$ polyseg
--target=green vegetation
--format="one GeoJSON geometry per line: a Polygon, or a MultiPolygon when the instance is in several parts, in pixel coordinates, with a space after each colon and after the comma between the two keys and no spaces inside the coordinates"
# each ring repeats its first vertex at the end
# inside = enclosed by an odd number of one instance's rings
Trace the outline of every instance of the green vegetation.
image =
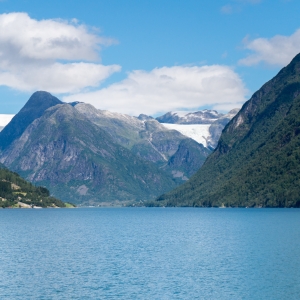
{"type": "Polygon", "coordinates": [[[281,70],[277,76],[267,83],[247,101],[235,118],[225,127],[216,150],[210,155],[201,169],[187,182],[169,193],[162,195],[154,202],[147,204],[151,206],[216,206],[237,207],[300,207],[300,195],[299,191],[300,181],[300,53],[287,67],[281,70]]]}
{"type": "Polygon", "coordinates": [[[75,208],[76,206],[74,204],[67,202],[65,203],[64,203],[66,208],[75,208]]]}
{"type": "MultiPolygon", "coordinates": [[[[130,201],[154,199],[160,194],[170,191],[195,173],[203,163],[210,151],[176,131],[167,129],[157,121],[152,118],[145,116],[139,118],[98,110],[91,105],[82,103],[64,104],[56,98],[45,92],[35,92],[26,104],[0,134],[0,152],[1,160],[8,168],[17,172],[24,178],[35,184],[44,186],[51,190],[52,194],[64,201],[71,201],[78,204],[94,205],[101,202],[130,201]],[[27,139],[20,138],[23,134],[27,139]]],[[[14,196],[27,197],[18,191],[14,191],[14,196]]]]}
{"type": "Polygon", "coordinates": [[[70,105],[64,104],[50,108],[38,119],[30,125],[30,132],[27,128],[28,137],[26,141],[20,140],[4,152],[1,157],[7,167],[16,171],[23,177],[39,185],[45,186],[56,196],[65,202],[70,201],[75,203],[92,205],[104,201],[147,199],[151,197],[153,199],[162,193],[170,190],[176,186],[171,176],[154,164],[135,155],[129,150],[115,143],[107,133],[70,105]],[[37,164],[37,157],[40,162],[37,164]],[[39,151],[37,155],[36,148],[39,151]]]}
{"type": "Polygon", "coordinates": [[[49,191],[44,187],[36,187],[22,178],[16,173],[12,172],[0,165],[0,208],[13,207],[44,207],[42,208],[51,207],[70,207],[74,205],[68,203],[66,204],[58,199],[51,197],[49,191]]]}

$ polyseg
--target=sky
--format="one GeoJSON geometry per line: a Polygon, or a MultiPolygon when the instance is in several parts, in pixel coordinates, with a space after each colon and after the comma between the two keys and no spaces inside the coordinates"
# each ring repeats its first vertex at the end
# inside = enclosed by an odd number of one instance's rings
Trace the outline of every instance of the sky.
{"type": "Polygon", "coordinates": [[[142,113],[154,116],[161,115],[169,111],[195,111],[201,109],[215,109],[221,112],[240,107],[266,82],[276,75],[300,50],[300,0],[114,0],[88,0],[84,1],[68,0],[39,1],[35,0],[0,0],[0,114],[15,114],[22,108],[33,92],[40,90],[47,91],[65,102],[78,101],[90,103],[98,108],[137,116],[142,113]]]}

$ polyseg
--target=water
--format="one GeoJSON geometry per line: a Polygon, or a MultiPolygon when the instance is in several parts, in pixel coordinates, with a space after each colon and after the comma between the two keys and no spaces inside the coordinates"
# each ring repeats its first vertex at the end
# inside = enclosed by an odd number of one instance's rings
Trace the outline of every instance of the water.
{"type": "Polygon", "coordinates": [[[141,208],[89,208],[81,209],[0,210],[0,299],[300,299],[300,209],[253,209],[141,208]]]}

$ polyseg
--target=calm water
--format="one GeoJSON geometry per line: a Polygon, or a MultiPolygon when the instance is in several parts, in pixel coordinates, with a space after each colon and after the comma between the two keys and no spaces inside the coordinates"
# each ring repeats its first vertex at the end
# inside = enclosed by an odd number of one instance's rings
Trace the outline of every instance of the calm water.
{"type": "Polygon", "coordinates": [[[0,210],[0,299],[300,299],[300,209],[235,209],[151,208],[88,208],[81,209],[0,210]]]}

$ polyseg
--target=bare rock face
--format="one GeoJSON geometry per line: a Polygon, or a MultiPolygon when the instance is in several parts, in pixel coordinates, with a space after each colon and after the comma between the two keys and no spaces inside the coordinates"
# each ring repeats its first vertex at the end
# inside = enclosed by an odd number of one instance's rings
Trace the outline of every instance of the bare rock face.
{"type": "Polygon", "coordinates": [[[178,177],[182,180],[187,180],[199,170],[199,166],[202,166],[210,152],[210,150],[206,148],[201,144],[198,143],[191,139],[184,139],[180,144],[177,151],[172,156],[169,160],[167,165],[164,169],[170,169],[174,176],[174,177],[178,177]]]}

